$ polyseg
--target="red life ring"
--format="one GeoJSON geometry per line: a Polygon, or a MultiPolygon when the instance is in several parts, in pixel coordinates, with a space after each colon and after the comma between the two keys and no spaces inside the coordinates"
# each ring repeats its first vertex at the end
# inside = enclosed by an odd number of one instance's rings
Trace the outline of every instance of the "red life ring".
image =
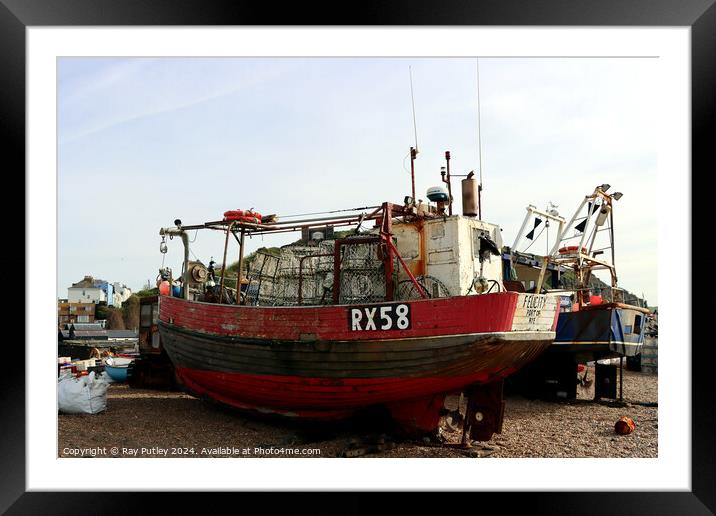
{"type": "MultiPolygon", "coordinates": [[[[579,247],[580,246],[567,246],[569,247],[564,247],[559,249],[559,254],[574,254],[578,251],[579,247]]],[[[586,254],[588,250],[584,247],[582,247],[582,254],[586,254]]]]}
{"type": "Polygon", "coordinates": [[[224,220],[236,220],[240,217],[243,217],[244,213],[243,210],[231,210],[224,212],[224,220]]]}
{"type": "Polygon", "coordinates": [[[245,211],[241,210],[232,210],[224,212],[224,220],[229,221],[238,221],[261,224],[262,216],[260,213],[251,211],[249,210],[245,211]]]}

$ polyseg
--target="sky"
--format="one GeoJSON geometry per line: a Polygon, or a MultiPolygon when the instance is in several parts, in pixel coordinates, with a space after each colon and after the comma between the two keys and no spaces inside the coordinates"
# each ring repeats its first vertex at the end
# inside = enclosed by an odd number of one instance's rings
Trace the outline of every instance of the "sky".
{"type": "MultiPolygon", "coordinates": [[[[187,225],[221,219],[225,210],[254,208],[261,213],[292,214],[377,205],[384,201],[399,203],[410,193],[409,148],[415,145],[410,79],[412,73],[419,154],[416,163],[416,197],[424,199],[427,188],[439,184],[446,149],[450,151],[452,174],[479,171],[477,69],[475,58],[59,58],[58,63],[58,297],[67,297],[67,288],[87,275],[125,284],[136,291],[155,279],[162,262],[180,272],[183,253],[180,239],[170,241],[166,257],[159,252],[159,228],[172,226],[177,217],[187,225]]],[[[614,204],[616,263],[620,286],[645,297],[651,306],[657,305],[657,158],[658,102],[650,87],[656,78],[656,60],[637,58],[481,58],[479,62],[480,117],[483,188],[483,220],[500,225],[505,245],[512,245],[530,203],[544,210],[551,201],[568,220],[586,195],[605,182],[625,195],[614,204]]],[[[202,231],[191,244],[192,254],[207,264],[210,256],[220,263],[224,240],[219,232],[202,231]]],[[[296,239],[291,234],[251,238],[246,253],[261,247],[283,245],[296,239]]],[[[453,189],[460,212],[459,181],[454,180],[453,189]]],[[[236,245],[230,247],[229,261],[238,259],[236,245]]]]}

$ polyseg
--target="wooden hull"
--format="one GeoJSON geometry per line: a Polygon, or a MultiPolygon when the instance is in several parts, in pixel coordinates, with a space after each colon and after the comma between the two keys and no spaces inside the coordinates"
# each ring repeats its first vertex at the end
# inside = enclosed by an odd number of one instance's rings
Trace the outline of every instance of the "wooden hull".
{"type": "Polygon", "coordinates": [[[555,298],[507,292],[487,295],[422,300],[359,306],[291,307],[260,307],[215,305],[165,297],[161,298],[159,327],[163,344],[176,368],[178,377],[191,392],[238,408],[310,418],[336,418],[372,405],[385,404],[401,419],[408,419],[418,427],[434,427],[437,411],[446,393],[459,391],[469,385],[490,383],[506,377],[540,355],[554,340],[557,311],[555,298]],[[367,316],[357,322],[357,310],[367,316]]]}

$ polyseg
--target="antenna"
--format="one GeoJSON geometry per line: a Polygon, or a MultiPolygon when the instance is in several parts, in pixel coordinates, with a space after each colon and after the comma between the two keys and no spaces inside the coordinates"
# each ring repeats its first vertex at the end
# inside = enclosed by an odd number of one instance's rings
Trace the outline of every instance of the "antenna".
{"type": "Polygon", "coordinates": [[[483,186],[482,148],[481,141],[481,116],[480,109],[479,66],[479,57],[476,57],[476,69],[477,91],[477,107],[478,139],[479,169],[478,199],[478,216],[480,220],[482,220],[481,213],[482,204],[481,199],[481,193],[483,186]]]}
{"type": "Polygon", "coordinates": [[[409,67],[410,83],[411,95],[412,107],[414,127],[415,145],[415,152],[417,155],[418,151],[417,127],[416,122],[415,106],[414,99],[413,85],[412,76],[412,69],[410,65],[409,67]]]}

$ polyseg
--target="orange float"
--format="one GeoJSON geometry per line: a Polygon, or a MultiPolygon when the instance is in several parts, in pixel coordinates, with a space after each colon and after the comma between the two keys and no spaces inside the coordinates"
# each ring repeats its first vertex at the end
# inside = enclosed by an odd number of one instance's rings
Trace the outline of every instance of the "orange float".
{"type": "Polygon", "coordinates": [[[633,420],[627,416],[623,416],[615,423],[615,432],[620,435],[627,435],[631,433],[635,430],[636,426],[633,420]]]}

